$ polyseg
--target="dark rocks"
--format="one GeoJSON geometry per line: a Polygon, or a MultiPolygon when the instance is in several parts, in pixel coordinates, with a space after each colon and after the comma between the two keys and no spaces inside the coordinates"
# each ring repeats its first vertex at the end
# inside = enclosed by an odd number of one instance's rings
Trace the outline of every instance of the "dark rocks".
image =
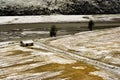
{"type": "MultiPolygon", "coordinates": [[[[0,16],[9,16],[20,15],[18,16],[25,15],[46,15],[57,14],[72,15],[78,15],[82,14],[83,16],[83,14],[87,15],[92,14],[119,14],[120,12],[120,0],[65,0],[59,1],[55,0],[55,5],[54,3],[53,5],[54,1],[43,1],[45,0],[41,1],[41,4],[43,5],[35,5],[35,4],[27,6],[24,6],[20,4],[13,5],[1,5],[0,8],[0,16]]],[[[5,2],[3,3],[5,4],[5,2]]]]}

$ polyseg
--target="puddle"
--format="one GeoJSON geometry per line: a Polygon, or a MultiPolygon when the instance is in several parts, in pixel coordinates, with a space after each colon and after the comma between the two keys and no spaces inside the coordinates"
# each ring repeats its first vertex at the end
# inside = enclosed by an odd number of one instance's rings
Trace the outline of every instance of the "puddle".
{"type": "Polygon", "coordinates": [[[23,54],[23,56],[26,56],[31,54],[31,52],[29,51],[16,50],[12,51],[9,51],[12,53],[7,55],[8,56],[14,56],[23,54]]]}

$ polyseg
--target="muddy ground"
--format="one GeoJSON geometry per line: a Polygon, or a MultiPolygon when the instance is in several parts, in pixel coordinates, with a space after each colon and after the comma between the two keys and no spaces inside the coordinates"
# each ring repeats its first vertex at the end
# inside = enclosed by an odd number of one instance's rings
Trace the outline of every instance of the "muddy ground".
{"type": "MultiPolygon", "coordinates": [[[[120,72],[120,26],[119,17],[114,16],[112,16],[117,18],[112,18],[113,22],[109,21],[109,17],[107,15],[105,16],[107,17],[99,15],[101,16],[93,16],[98,18],[97,22],[95,22],[95,26],[93,31],[89,31],[88,27],[88,22],[72,23],[51,23],[41,24],[37,23],[23,24],[8,24],[0,25],[0,80],[120,80],[120,76],[119,78],[120,72]],[[31,38],[34,42],[34,46],[26,47],[22,47],[19,42],[22,40],[27,40],[31,38]],[[50,26],[54,25],[58,28],[57,37],[50,38],[49,35],[50,26]],[[103,20],[104,19],[108,19],[108,21],[107,22],[103,20]]],[[[87,18],[89,17],[85,17],[83,18],[87,18]]]]}
{"type": "Polygon", "coordinates": [[[21,47],[18,41],[1,42],[0,45],[0,79],[3,80],[54,80],[94,80],[92,79],[99,80],[118,80],[120,79],[119,74],[120,74],[119,61],[119,33],[120,29],[119,27],[117,28],[113,28],[109,29],[101,30],[90,31],[82,32],[72,35],[61,36],[54,38],[33,39],[34,41],[34,46],[28,47],[21,47]],[[115,51],[116,52],[111,52],[111,51],[115,51]],[[92,40],[92,42],[90,41],[88,40],[92,40]]]}

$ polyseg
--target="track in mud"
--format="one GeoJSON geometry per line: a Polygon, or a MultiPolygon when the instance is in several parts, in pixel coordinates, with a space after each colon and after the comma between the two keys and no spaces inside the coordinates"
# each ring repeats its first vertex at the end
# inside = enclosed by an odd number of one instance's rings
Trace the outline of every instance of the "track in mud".
{"type": "MultiPolygon", "coordinates": [[[[69,57],[63,54],[62,56],[61,53],[52,51],[44,46],[41,46],[38,42],[32,47],[22,47],[17,44],[10,46],[6,46],[8,47],[1,48],[0,53],[0,79],[7,80],[5,79],[10,80],[14,79],[23,80],[40,80],[38,79],[47,80],[51,80],[55,79],[59,80],[63,79],[68,80],[92,80],[94,79],[99,80],[103,80],[103,78],[97,75],[91,73],[98,71],[98,72],[102,72],[101,71],[101,68],[97,68],[94,66],[84,62],[80,61],[77,60],[69,57]]],[[[103,70],[104,72],[101,73],[107,73],[103,70]]]]}

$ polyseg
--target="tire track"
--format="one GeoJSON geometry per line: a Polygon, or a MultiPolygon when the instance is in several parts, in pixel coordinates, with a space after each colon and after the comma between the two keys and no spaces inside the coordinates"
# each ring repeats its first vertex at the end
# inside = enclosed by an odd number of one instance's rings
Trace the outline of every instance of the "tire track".
{"type": "Polygon", "coordinates": [[[57,55],[66,56],[68,57],[76,60],[85,62],[91,64],[100,68],[105,69],[113,73],[119,78],[120,78],[119,76],[120,74],[120,67],[119,67],[112,65],[107,64],[99,61],[90,59],[86,57],[83,57],[79,55],[75,54],[69,52],[63,51],[54,47],[51,47],[51,46],[38,42],[40,43],[36,43],[39,44],[41,46],[45,47],[46,48],[50,51],[52,52],[56,52],[59,54],[57,55]]]}

